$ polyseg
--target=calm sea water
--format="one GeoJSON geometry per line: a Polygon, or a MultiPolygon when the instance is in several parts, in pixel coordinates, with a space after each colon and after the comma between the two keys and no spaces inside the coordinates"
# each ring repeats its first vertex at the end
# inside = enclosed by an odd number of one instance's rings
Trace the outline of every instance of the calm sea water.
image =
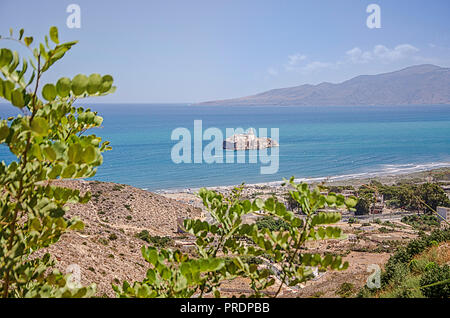
{"type": "MultiPolygon", "coordinates": [[[[392,173],[409,172],[450,165],[450,106],[398,106],[364,107],[212,107],[182,105],[104,104],[91,106],[104,118],[103,127],[94,132],[110,142],[113,150],[104,154],[104,164],[99,169],[95,179],[123,183],[150,190],[188,188],[206,186],[277,181],[293,175],[297,178],[312,178],[328,176],[362,176],[377,173],[392,173]],[[245,163],[223,164],[175,164],[171,159],[171,149],[178,142],[171,139],[172,130],[178,127],[188,128],[193,133],[194,120],[203,120],[203,131],[209,127],[219,127],[225,136],[225,128],[279,128],[279,171],[275,174],[260,174],[260,164],[245,163]]],[[[0,105],[1,118],[12,114],[12,106],[0,105]]],[[[0,160],[11,160],[8,149],[0,145],[0,160]]],[[[248,151],[235,154],[248,156],[248,151]]],[[[203,146],[207,145],[210,141],[204,141],[203,146]]]]}

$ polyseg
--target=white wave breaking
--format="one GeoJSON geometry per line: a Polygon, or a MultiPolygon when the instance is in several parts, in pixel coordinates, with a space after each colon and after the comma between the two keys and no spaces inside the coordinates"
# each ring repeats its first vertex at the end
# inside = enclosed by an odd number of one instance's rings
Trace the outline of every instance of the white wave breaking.
{"type": "MultiPolygon", "coordinates": [[[[377,169],[370,171],[358,173],[318,177],[309,177],[295,178],[294,181],[298,183],[302,182],[311,183],[327,181],[342,181],[356,179],[364,179],[383,176],[395,176],[399,175],[425,171],[441,168],[450,167],[450,162],[430,162],[432,163],[414,164],[385,164],[380,166],[380,169],[377,169]]],[[[165,189],[157,190],[154,192],[161,193],[193,192],[194,192],[200,189],[200,187],[191,187],[193,188],[173,189],[165,189]]],[[[246,185],[253,186],[280,186],[284,181],[268,181],[270,182],[250,183],[246,185]]],[[[220,185],[218,186],[207,186],[207,188],[214,189],[228,189],[233,187],[236,185],[220,185]]]]}

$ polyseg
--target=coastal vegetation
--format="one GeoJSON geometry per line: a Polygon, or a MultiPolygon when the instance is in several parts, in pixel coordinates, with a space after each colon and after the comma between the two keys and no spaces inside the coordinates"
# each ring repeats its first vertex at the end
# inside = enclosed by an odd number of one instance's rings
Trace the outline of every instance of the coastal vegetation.
{"type": "Polygon", "coordinates": [[[362,197],[363,198],[359,198],[358,202],[355,208],[356,209],[355,214],[356,215],[365,215],[369,214],[370,210],[370,204],[366,198],[362,197]]]}
{"type": "Polygon", "coordinates": [[[289,227],[288,223],[281,219],[278,219],[272,216],[264,216],[256,221],[256,226],[261,230],[265,228],[266,228],[271,231],[276,231],[287,230],[289,227]]]}
{"type": "Polygon", "coordinates": [[[378,289],[370,289],[366,286],[360,290],[358,297],[416,298],[419,297],[450,298],[450,269],[448,265],[450,252],[450,229],[443,230],[435,230],[429,235],[425,235],[417,239],[412,240],[405,246],[399,247],[397,251],[392,255],[386,264],[384,270],[381,275],[381,287],[378,289]]]}
{"type": "Polygon", "coordinates": [[[409,216],[404,216],[400,221],[404,223],[410,225],[415,229],[419,230],[420,231],[429,231],[435,228],[439,227],[440,223],[439,222],[439,218],[434,215],[411,215],[409,216]]]}
{"type": "Polygon", "coordinates": [[[450,207],[450,200],[442,188],[438,184],[428,182],[419,184],[413,183],[400,183],[393,185],[385,185],[376,181],[372,181],[369,185],[360,187],[358,190],[358,197],[363,199],[369,203],[374,202],[375,194],[382,194],[388,207],[396,208],[422,213],[432,214],[438,206],[450,207]]]}
{"type": "Polygon", "coordinates": [[[136,238],[137,237],[153,246],[158,248],[165,247],[173,243],[171,238],[169,237],[153,236],[146,230],[144,230],[136,234],[136,238]]]}

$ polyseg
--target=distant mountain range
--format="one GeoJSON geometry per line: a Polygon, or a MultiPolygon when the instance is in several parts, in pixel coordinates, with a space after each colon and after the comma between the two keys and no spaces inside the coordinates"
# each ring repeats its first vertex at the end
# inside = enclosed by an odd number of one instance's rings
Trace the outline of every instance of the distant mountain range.
{"type": "Polygon", "coordinates": [[[344,106],[359,105],[363,106],[378,105],[413,105],[436,104],[450,104],[450,68],[444,68],[434,65],[424,64],[410,67],[397,71],[375,75],[362,75],[343,82],[335,84],[326,82],[316,85],[307,84],[294,87],[275,89],[258,94],[239,98],[204,102],[197,105],[213,105],[280,106],[344,106]]]}

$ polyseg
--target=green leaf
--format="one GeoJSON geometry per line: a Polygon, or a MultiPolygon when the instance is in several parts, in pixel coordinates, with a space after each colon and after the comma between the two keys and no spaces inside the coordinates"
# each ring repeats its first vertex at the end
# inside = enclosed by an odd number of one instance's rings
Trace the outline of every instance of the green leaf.
{"type": "Polygon", "coordinates": [[[152,269],[148,269],[146,277],[150,284],[153,284],[155,282],[156,278],[156,274],[154,270],[152,269]]]}
{"type": "Polygon", "coordinates": [[[83,222],[80,220],[76,220],[70,227],[70,229],[75,230],[83,230],[85,226],[83,222]]]}
{"type": "Polygon", "coordinates": [[[275,202],[274,198],[271,197],[269,198],[265,201],[264,208],[268,211],[273,212],[275,208],[275,202]]]}
{"type": "Polygon", "coordinates": [[[39,145],[37,144],[33,144],[30,151],[31,151],[31,152],[38,160],[42,161],[43,159],[41,149],[39,145]]]}
{"type": "Polygon", "coordinates": [[[262,210],[264,206],[264,201],[261,199],[260,198],[256,198],[254,202],[254,203],[256,206],[256,208],[262,210]]]}
{"type": "Polygon", "coordinates": [[[50,29],[50,30],[49,34],[51,39],[55,44],[59,44],[58,34],[58,30],[56,26],[52,26],[50,29]]]}
{"type": "Polygon", "coordinates": [[[65,77],[58,79],[56,86],[56,90],[58,95],[63,98],[69,96],[69,95],[71,88],[71,81],[69,78],[65,77]]]}
{"type": "Polygon", "coordinates": [[[148,248],[142,247],[142,252],[143,256],[150,264],[155,265],[158,263],[158,253],[156,249],[151,247],[148,248]]]}
{"type": "Polygon", "coordinates": [[[286,209],[285,205],[279,202],[277,202],[275,208],[275,210],[276,214],[281,216],[285,214],[286,213],[286,209]]]}
{"type": "Polygon", "coordinates": [[[17,51],[14,51],[13,54],[13,59],[11,65],[9,67],[8,72],[11,73],[16,69],[19,64],[20,60],[19,55],[17,51]]]}
{"type": "Polygon", "coordinates": [[[51,179],[55,179],[60,175],[62,170],[62,166],[60,165],[55,165],[52,169],[48,174],[48,177],[51,181],[51,179]]]}
{"type": "Polygon", "coordinates": [[[54,161],[57,157],[55,150],[51,147],[47,147],[43,149],[45,157],[49,160],[54,161]]]}
{"type": "Polygon", "coordinates": [[[9,130],[8,126],[4,125],[6,126],[1,126],[0,129],[0,141],[2,141],[7,138],[9,134],[9,130]]]}
{"type": "Polygon", "coordinates": [[[38,117],[34,118],[31,124],[31,128],[34,133],[40,136],[43,136],[47,134],[48,130],[48,123],[46,119],[41,117],[38,117]]]}
{"type": "Polygon", "coordinates": [[[61,174],[62,178],[72,178],[76,171],[76,166],[73,164],[71,164],[65,168],[61,174]]]}
{"type": "Polygon", "coordinates": [[[252,207],[252,205],[250,201],[249,200],[245,200],[242,202],[242,206],[243,208],[245,213],[247,213],[251,211],[252,207]]]}
{"type": "Polygon", "coordinates": [[[100,90],[101,94],[102,93],[108,92],[111,88],[113,83],[113,77],[110,75],[104,75],[102,78],[102,82],[100,90]]]}
{"type": "Polygon", "coordinates": [[[24,41],[26,45],[26,46],[30,46],[31,45],[33,41],[33,37],[26,37],[25,36],[24,41]]]}
{"type": "Polygon", "coordinates": [[[186,276],[190,274],[191,272],[191,270],[190,263],[186,262],[183,262],[180,266],[180,271],[183,276],[186,276]]]}
{"type": "Polygon", "coordinates": [[[21,108],[25,106],[25,102],[23,92],[21,89],[16,89],[11,92],[11,103],[15,106],[21,108]]]}
{"type": "Polygon", "coordinates": [[[55,100],[57,93],[56,87],[52,84],[47,84],[43,87],[42,91],[42,95],[47,101],[51,101],[55,100]]]}
{"type": "Polygon", "coordinates": [[[4,48],[3,47],[0,51],[0,67],[2,67],[9,64],[12,60],[13,59],[13,55],[11,50],[4,48]]]}
{"type": "Polygon", "coordinates": [[[82,156],[82,158],[85,163],[89,163],[95,160],[96,158],[96,152],[94,147],[93,146],[89,146],[83,151],[82,156]]]}
{"type": "Polygon", "coordinates": [[[11,100],[11,96],[15,86],[11,81],[3,81],[3,91],[2,93],[4,98],[8,100],[11,100]]]}
{"type": "Polygon", "coordinates": [[[80,161],[82,149],[80,145],[81,144],[73,144],[69,146],[68,153],[68,158],[70,162],[76,163],[79,161],[80,161]]]}
{"type": "Polygon", "coordinates": [[[96,73],[89,75],[89,80],[87,88],[87,92],[90,94],[97,94],[100,89],[102,85],[102,78],[100,74],[94,74],[96,73]]]}
{"type": "Polygon", "coordinates": [[[87,77],[88,76],[86,76],[82,74],[77,74],[72,80],[71,87],[74,94],[78,96],[83,94],[86,90],[89,81],[87,77]]]}

